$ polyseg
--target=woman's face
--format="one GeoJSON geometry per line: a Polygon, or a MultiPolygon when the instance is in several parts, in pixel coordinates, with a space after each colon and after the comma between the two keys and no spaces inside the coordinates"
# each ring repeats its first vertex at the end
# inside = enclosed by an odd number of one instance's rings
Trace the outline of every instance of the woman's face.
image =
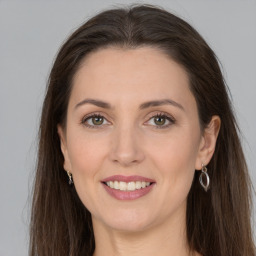
{"type": "Polygon", "coordinates": [[[162,224],[185,218],[187,196],[191,186],[195,170],[200,168],[203,160],[200,152],[204,142],[200,129],[196,102],[190,90],[188,77],[183,68],[160,51],[149,46],[135,49],[122,49],[112,48],[102,49],[86,57],[81,67],[76,74],[68,106],[66,129],[58,127],[61,138],[61,146],[65,161],[64,168],[72,173],[75,187],[80,198],[83,203],[91,213],[93,221],[106,227],[119,230],[143,230],[162,224]]]}

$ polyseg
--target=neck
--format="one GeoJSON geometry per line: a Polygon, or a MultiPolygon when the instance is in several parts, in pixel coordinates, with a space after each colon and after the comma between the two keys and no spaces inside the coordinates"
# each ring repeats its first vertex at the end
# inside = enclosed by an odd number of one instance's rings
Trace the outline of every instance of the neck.
{"type": "Polygon", "coordinates": [[[183,216],[179,215],[175,218],[173,218],[167,222],[162,223],[140,231],[129,232],[111,229],[100,222],[100,221],[93,219],[93,223],[96,249],[95,250],[94,256],[107,256],[111,255],[116,256],[151,256],[156,255],[163,256],[176,255],[180,256],[199,255],[190,253],[188,247],[187,243],[185,213],[183,216]]]}

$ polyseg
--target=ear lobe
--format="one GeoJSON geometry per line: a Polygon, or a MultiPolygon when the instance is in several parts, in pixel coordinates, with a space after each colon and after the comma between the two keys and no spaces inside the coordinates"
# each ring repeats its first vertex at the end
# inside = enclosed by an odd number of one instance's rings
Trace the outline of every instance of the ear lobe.
{"type": "Polygon", "coordinates": [[[62,125],[58,125],[57,127],[57,131],[60,139],[60,146],[64,159],[64,161],[63,168],[67,171],[71,172],[70,164],[67,148],[67,146],[65,132],[61,126],[62,125]]]}
{"type": "Polygon", "coordinates": [[[200,143],[196,164],[196,169],[199,170],[202,168],[202,164],[207,165],[210,161],[214,153],[217,139],[219,132],[221,124],[221,120],[219,116],[213,116],[210,122],[206,128],[204,130],[202,138],[200,143]]]}

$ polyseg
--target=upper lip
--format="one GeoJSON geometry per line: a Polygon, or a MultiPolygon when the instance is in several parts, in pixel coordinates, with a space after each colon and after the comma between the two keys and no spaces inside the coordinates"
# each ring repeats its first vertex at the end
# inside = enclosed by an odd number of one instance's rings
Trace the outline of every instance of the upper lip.
{"type": "Polygon", "coordinates": [[[148,178],[141,176],[136,175],[128,176],[118,175],[115,175],[108,177],[102,180],[102,182],[117,181],[128,182],[137,181],[141,181],[141,182],[143,181],[152,183],[155,182],[153,179],[148,178]]]}

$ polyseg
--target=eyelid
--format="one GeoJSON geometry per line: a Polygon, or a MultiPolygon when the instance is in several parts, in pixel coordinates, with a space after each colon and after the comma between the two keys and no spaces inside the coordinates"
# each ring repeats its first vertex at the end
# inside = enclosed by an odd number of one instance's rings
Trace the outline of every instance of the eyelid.
{"type": "Polygon", "coordinates": [[[162,129],[167,128],[177,122],[176,121],[176,120],[171,114],[161,111],[157,112],[150,113],[149,117],[147,117],[147,119],[146,123],[150,121],[151,119],[156,117],[159,116],[166,117],[166,118],[170,123],[166,125],[152,125],[157,129],[162,129]]]}
{"type": "MultiPolygon", "coordinates": [[[[89,128],[101,128],[111,123],[105,115],[104,113],[100,112],[94,112],[84,116],[80,122],[83,126],[84,125],[89,128]],[[92,125],[86,124],[86,121],[91,118],[93,118],[94,117],[101,117],[108,122],[108,124],[94,125],[92,125]]],[[[152,118],[159,117],[165,117],[170,123],[166,125],[167,124],[161,125],[151,125],[158,129],[161,129],[168,128],[168,127],[176,122],[175,118],[170,114],[162,111],[154,111],[148,115],[147,120],[144,124],[145,124],[151,120],[152,118]]]]}
{"type": "Polygon", "coordinates": [[[147,119],[149,119],[156,116],[164,116],[168,117],[173,120],[175,120],[175,118],[170,114],[166,112],[162,111],[153,111],[155,112],[151,112],[148,116],[147,119]]]}
{"type": "Polygon", "coordinates": [[[92,125],[86,124],[86,121],[91,118],[96,117],[101,117],[109,123],[112,123],[108,120],[109,119],[104,116],[106,115],[100,112],[94,112],[89,114],[88,114],[84,116],[83,117],[81,121],[79,122],[83,125],[89,128],[103,128],[101,127],[106,125],[107,124],[97,125],[92,125]]]}

